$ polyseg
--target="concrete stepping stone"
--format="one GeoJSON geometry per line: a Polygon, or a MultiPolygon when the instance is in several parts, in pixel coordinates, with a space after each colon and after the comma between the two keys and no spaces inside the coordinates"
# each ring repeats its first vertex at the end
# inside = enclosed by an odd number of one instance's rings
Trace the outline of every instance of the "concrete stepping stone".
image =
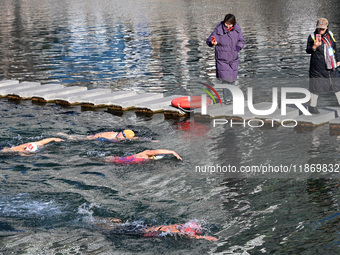
{"type": "Polygon", "coordinates": [[[298,127],[314,127],[322,125],[328,123],[336,117],[336,113],[334,110],[320,109],[319,110],[320,114],[305,115],[301,115],[295,118],[298,124],[298,127]]]}
{"type": "Polygon", "coordinates": [[[176,107],[174,107],[170,105],[171,106],[168,106],[164,107],[164,117],[167,119],[179,118],[180,117],[188,116],[190,113],[184,111],[176,107]]]}
{"type": "Polygon", "coordinates": [[[134,109],[136,104],[141,103],[147,101],[153,100],[154,99],[163,98],[163,94],[159,93],[146,93],[144,94],[134,95],[134,96],[118,99],[111,103],[108,107],[109,110],[113,110],[114,111],[121,110],[125,111],[126,110],[134,109]]]}
{"type": "Polygon", "coordinates": [[[42,102],[51,102],[55,101],[56,98],[60,96],[69,94],[77,92],[85,91],[88,89],[85,87],[73,86],[71,87],[67,87],[52,91],[44,92],[38,92],[32,99],[33,101],[42,102]]]}
{"type": "Polygon", "coordinates": [[[330,120],[329,123],[329,127],[331,131],[337,130],[339,131],[335,134],[338,135],[339,135],[340,129],[340,106],[334,106],[330,107],[325,107],[324,109],[332,111],[336,112],[335,113],[335,119],[330,120]]]}
{"type": "MultiPolygon", "coordinates": [[[[218,118],[235,119],[242,120],[242,119],[246,120],[254,118],[261,118],[261,115],[257,115],[249,111],[247,104],[247,101],[245,101],[245,105],[244,114],[240,115],[236,114],[233,113],[233,104],[227,105],[222,105],[218,104],[214,105],[208,107],[207,114],[207,115],[200,115],[201,109],[195,109],[195,117],[202,118],[208,118],[213,119],[218,118]]],[[[262,103],[255,104],[254,107],[257,110],[265,110],[271,108],[272,104],[273,103],[265,102],[260,102],[262,103]]]]}
{"type": "Polygon", "coordinates": [[[163,112],[165,107],[169,106],[171,105],[171,101],[176,98],[181,97],[180,95],[172,95],[172,96],[156,99],[153,100],[140,103],[137,103],[135,106],[135,111],[141,113],[156,113],[163,112]]]}
{"type": "Polygon", "coordinates": [[[17,80],[4,80],[0,81],[0,87],[11,85],[14,85],[19,83],[19,81],[17,80]]]}
{"type": "Polygon", "coordinates": [[[23,82],[21,83],[13,84],[0,87],[0,96],[4,97],[10,94],[13,94],[20,93],[20,90],[27,89],[27,88],[31,88],[39,86],[41,86],[41,84],[36,82],[23,82]]]}
{"type": "Polygon", "coordinates": [[[78,92],[72,93],[70,94],[60,95],[55,98],[57,104],[66,105],[73,105],[80,104],[85,100],[88,98],[90,98],[96,96],[100,96],[107,95],[111,93],[111,89],[91,89],[93,90],[89,90],[78,92]]]}
{"type": "Polygon", "coordinates": [[[38,86],[31,88],[27,88],[19,91],[15,91],[13,94],[8,96],[8,98],[13,99],[29,99],[35,96],[37,93],[42,92],[49,92],[63,88],[64,88],[64,86],[59,84],[47,84],[45,85],[38,86]]]}
{"type": "Polygon", "coordinates": [[[335,118],[340,117],[340,106],[329,106],[322,108],[325,110],[334,111],[335,113],[335,117],[337,117],[335,118]]]}
{"type": "Polygon", "coordinates": [[[294,120],[298,117],[300,113],[298,108],[290,107],[288,106],[286,109],[286,115],[281,115],[281,109],[277,109],[274,113],[266,116],[258,117],[260,119],[267,121],[267,120],[271,122],[273,119],[276,124],[276,122],[280,122],[284,120],[294,120]]]}
{"type": "Polygon", "coordinates": [[[330,120],[329,124],[329,128],[332,129],[338,129],[340,132],[340,117],[337,117],[337,118],[330,120]]]}
{"type": "Polygon", "coordinates": [[[124,98],[133,96],[137,94],[135,91],[120,91],[118,92],[111,92],[110,94],[97,96],[92,97],[84,99],[82,102],[82,106],[85,107],[101,107],[105,106],[110,105],[116,100],[124,98]]]}
{"type": "Polygon", "coordinates": [[[223,104],[224,105],[219,104],[216,104],[208,106],[206,115],[202,115],[201,112],[201,108],[198,108],[194,109],[194,117],[200,119],[209,119],[224,118],[226,117],[226,113],[232,111],[233,107],[233,105],[231,104],[227,105],[223,104]]]}
{"type": "MultiPolygon", "coordinates": [[[[235,115],[233,114],[233,110],[228,111],[226,114],[226,118],[232,118],[248,120],[249,119],[260,118],[266,115],[257,115],[253,113],[249,110],[247,105],[247,101],[245,101],[245,105],[246,105],[243,115],[235,115]]],[[[257,110],[265,110],[271,108],[272,104],[273,103],[266,102],[262,102],[254,105],[254,108],[257,110]]]]}

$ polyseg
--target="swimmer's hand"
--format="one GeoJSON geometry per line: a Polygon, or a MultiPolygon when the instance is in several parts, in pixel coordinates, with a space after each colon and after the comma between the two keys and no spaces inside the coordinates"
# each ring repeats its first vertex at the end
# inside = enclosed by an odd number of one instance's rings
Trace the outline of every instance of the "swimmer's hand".
{"type": "Polygon", "coordinates": [[[108,220],[109,222],[114,223],[122,223],[122,220],[115,218],[113,218],[109,217],[108,220]]]}
{"type": "Polygon", "coordinates": [[[172,154],[179,160],[183,160],[182,159],[179,155],[180,154],[177,154],[174,150],[172,154]]]}
{"type": "Polygon", "coordinates": [[[213,241],[217,241],[218,239],[214,237],[210,236],[206,236],[192,235],[193,236],[189,236],[196,239],[205,239],[212,242],[213,241]]]}
{"type": "Polygon", "coordinates": [[[214,237],[210,236],[204,236],[201,238],[203,238],[209,241],[217,241],[218,239],[214,237]]]}
{"type": "Polygon", "coordinates": [[[60,138],[54,138],[54,140],[52,141],[59,142],[63,142],[64,140],[60,138]]]}
{"type": "MultiPolygon", "coordinates": [[[[56,138],[52,137],[54,138],[47,138],[39,141],[33,142],[35,143],[39,146],[41,146],[49,143],[54,141],[55,142],[63,142],[64,140],[60,138],[56,138]]],[[[27,146],[26,143],[25,145],[27,146]]]]}
{"type": "Polygon", "coordinates": [[[162,149],[159,149],[155,150],[146,150],[137,154],[134,155],[137,157],[139,157],[149,159],[147,158],[151,159],[154,155],[155,156],[162,154],[169,154],[175,156],[177,159],[182,160],[182,159],[176,152],[172,150],[162,149]]]}

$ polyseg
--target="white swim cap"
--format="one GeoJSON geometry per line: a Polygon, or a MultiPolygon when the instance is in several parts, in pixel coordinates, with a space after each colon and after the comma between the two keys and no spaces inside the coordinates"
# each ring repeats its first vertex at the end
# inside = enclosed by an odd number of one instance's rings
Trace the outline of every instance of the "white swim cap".
{"type": "Polygon", "coordinates": [[[164,154],[160,154],[158,155],[154,155],[153,158],[155,160],[159,160],[164,158],[166,156],[164,154]]]}
{"type": "Polygon", "coordinates": [[[32,143],[28,144],[28,146],[26,147],[26,151],[32,152],[36,152],[38,150],[38,146],[34,143],[32,143]]]}

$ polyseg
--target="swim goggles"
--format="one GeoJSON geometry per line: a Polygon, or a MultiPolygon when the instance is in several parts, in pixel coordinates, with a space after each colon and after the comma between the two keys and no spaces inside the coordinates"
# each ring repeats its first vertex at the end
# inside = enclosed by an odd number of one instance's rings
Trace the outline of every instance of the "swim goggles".
{"type": "Polygon", "coordinates": [[[125,139],[128,139],[125,134],[124,131],[125,130],[122,131],[117,133],[117,136],[116,134],[115,139],[120,139],[118,137],[120,133],[122,134],[125,139]]]}
{"type": "Polygon", "coordinates": [[[124,138],[127,139],[126,134],[125,136],[124,130],[121,132],[124,138]]]}

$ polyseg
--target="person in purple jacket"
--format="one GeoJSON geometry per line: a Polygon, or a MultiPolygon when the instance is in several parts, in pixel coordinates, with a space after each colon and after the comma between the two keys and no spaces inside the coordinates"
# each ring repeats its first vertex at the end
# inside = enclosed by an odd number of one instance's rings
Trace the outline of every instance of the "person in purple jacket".
{"type": "MultiPolygon", "coordinates": [[[[234,84],[238,74],[238,52],[243,48],[245,44],[245,40],[242,33],[241,28],[236,22],[236,17],[232,14],[227,14],[224,19],[218,24],[213,32],[206,41],[208,46],[215,47],[216,74],[217,79],[221,80],[223,83],[234,84]]],[[[223,89],[223,94],[225,104],[231,102],[231,92],[227,89],[223,89]]]]}

